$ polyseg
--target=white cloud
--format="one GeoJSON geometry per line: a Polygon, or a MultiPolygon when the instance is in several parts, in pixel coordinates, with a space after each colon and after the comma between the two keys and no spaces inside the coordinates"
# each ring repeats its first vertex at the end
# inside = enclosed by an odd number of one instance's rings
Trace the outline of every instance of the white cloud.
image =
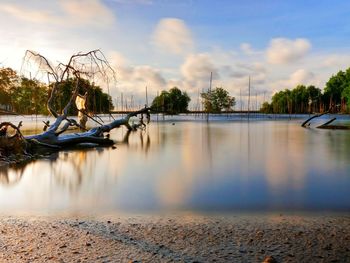
{"type": "Polygon", "coordinates": [[[285,64],[296,61],[306,55],[311,48],[311,43],[306,39],[300,38],[293,40],[288,39],[284,38],[275,38],[270,41],[270,44],[266,52],[267,57],[267,61],[272,64],[285,64]]]}
{"type": "Polygon", "coordinates": [[[116,68],[123,66],[129,63],[127,59],[124,55],[119,52],[115,51],[111,51],[108,56],[108,60],[112,66],[113,65],[116,68]]]}
{"type": "Polygon", "coordinates": [[[217,77],[218,75],[217,69],[214,66],[210,59],[209,55],[204,53],[199,53],[201,54],[192,54],[187,57],[184,63],[181,67],[181,72],[185,78],[186,79],[191,81],[198,80],[207,79],[208,81],[211,72],[213,72],[213,76],[217,77]]]}
{"type": "Polygon", "coordinates": [[[253,49],[251,45],[252,44],[246,43],[242,43],[240,46],[240,48],[243,52],[244,54],[249,56],[257,54],[258,52],[253,49]]]}
{"type": "MultiPolygon", "coordinates": [[[[322,57],[321,66],[326,67],[337,68],[340,70],[344,70],[349,67],[350,55],[348,54],[330,54],[323,58],[322,57]]],[[[334,73],[336,73],[335,71],[334,73]]]]}
{"type": "Polygon", "coordinates": [[[290,75],[290,77],[288,81],[290,87],[294,88],[297,85],[301,84],[306,85],[311,84],[314,78],[314,73],[304,69],[298,69],[290,75]]]}
{"type": "Polygon", "coordinates": [[[110,94],[115,98],[120,98],[120,94],[123,93],[125,97],[132,95],[137,103],[139,101],[141,106],[145,102],[145,89],[146,85],[148,88],[149,104],[157,93],[157,92],[168,88],[166,79],[162,75],[161,71],[153,67],[144,65],[132,66],[128,60],[119,52],[114,51],[109,53],[109,59],[110,63],[115,70],[117,78],[117,89],[113,89],[110,94]]]}
{"type": "Polygon", "coordinates": [[[35,10],[21,7],[17,5],[13,4],[2,4],[4,5],[0,5],[0,11],[1,11],[19,19],[24,20],[29,22],[40,23],[50,21],[56,21],[56,17],[55,17],[54,13],[51,12],[46,10],[35,10]]]}
{"type": "Polygon", "coordinates": [[[203,53],[198,54],[192,54],[187,57],[185,61],[181,66],[181,71],[183,79],[183,85],[187,91],[192,92],[197,92],[197,89],[204,89],[209,87],[209,83],[211,72],[212,72],[214,81],[219,79],[219,75],[217,67],[213,63],[210,59],[210,55],[203,53]]]}
{"type": "Polygon", "coordinates": [[[287,89],[292,89],[296,87],[298,85],[316,85],[317,87],[317,79],[321,77],[319,76],[316,77],[314,73],[306,69],[298,69],[290,74],[287,78],[283,79],[279,78],[274,81],[270,86],[271,95],[276,92],[282,90],[289,88],[287,89]]]}
{"type": "Polygon", "coordinates": [[[91,26],[107,26],[112,24],[115,19],[114,15],[100,0],[87,0],[83,1],[75,0],[62,0],[58,2],[48,2],[41,6],[36,4],[39,2],[33,1],[27,1],[25,4],[13,2],[7,2],[9,3],[0,5],[0,12],[4,13],[14,18],[32,23],[53,25],[76,26],[86,25],[91,26]]]}
{"type": "Polygon", "coordinates": [[[153,35],[153,40],[156,46],[162,50],[170,52],[174,54],[185,54],[191,51],[193,47],[193,42],[190,30],[189,30],[184,21],[179,19],[173,18],[165,18],[161,19],[156,28],[153,35]]]}
{"type": "Polygon", "coordinates": [[[78,0],[60,0],[63,9],[69,18],[71,18],[75,23],[83,25],[87,24],[102,25],[100,26],[111,25],[114,21],[114,15],[101,1],[97,0],[86,0],[82,1],[78,0]]]}

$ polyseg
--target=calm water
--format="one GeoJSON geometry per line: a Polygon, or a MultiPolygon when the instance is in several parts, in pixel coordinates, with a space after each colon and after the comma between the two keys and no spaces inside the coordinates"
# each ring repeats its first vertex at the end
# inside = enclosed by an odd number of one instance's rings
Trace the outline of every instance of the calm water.
{"type": "Polygon", "coordinates": [[[0,212],[9,211],[63,212],[110,212],[225,211],[308,211],[312,210],[343,211],[350,212],[350,131],[333,131],[314,129],[304,129],[300,127],[301,120],[255,120],[248,122],[239,118],[228,121],[225,117],[219,117],[209,123],[195,118],[183,120],[159,122],[153,121],[145,131],[138,131],[128,135],[124,128],[113,131],[110,136],[119,142],[116,149],[97,148],[86,150],[63,151],[45,160],[38,160],[16,168],[0,168],[0,212]]]}

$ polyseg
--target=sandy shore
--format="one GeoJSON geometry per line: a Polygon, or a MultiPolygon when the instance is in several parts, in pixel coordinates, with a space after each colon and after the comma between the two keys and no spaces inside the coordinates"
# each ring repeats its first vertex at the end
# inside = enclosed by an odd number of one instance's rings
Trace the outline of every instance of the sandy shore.
{"type": "Polygon", "coordinates": [[[330,216],[312,215],[299,216],[275,214],[276,215],[244,215],[208,216],[198,215],[156,216],[133,216],[75,217],[51,216],[0,216],[0,262],[264,262],[321,262],[350,262],[350,215],[334,215],[330,216]]]}

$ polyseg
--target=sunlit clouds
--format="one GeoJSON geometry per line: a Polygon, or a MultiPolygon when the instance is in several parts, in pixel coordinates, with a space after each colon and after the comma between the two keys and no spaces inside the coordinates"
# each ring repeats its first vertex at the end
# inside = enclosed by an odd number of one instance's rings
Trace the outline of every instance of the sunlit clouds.
{"type": "Polygon", "coordinates": [[[181,66],[181,71],[184,83],[183,84],[188,87],[189,91],[191,88],[195,91],[198,89],[207,89],[210,77],[210,73],[213,73],[214,78],[218,78],[219,76],[217,68],[214,65],[210,58],[207,54],[190,54],[181,66]]]}
{"type": "Polygon", "coordinates": [[[295,86],[301,84],[312,84],[312,81],[314,77],[314,74],[311,72],[307,70],[303,69],[299,69],[291,74],[290,77],[289,81],[291,85],[295,86]]]}
{"type": "Polygon", "coordinates": [[[85,0],[83,3],[78,0],[64,0],[60,1],[50,1],[49,4],[38,5],[38,2],[28,1],[26,5],[19,1],[9,2],[0,6],[0,10],[14,18],[25,21],[35,23],[44,23],[65,26],[107,26],[112,24],[115,19],[113,12],[106,7],[103,3],[97,0],[85,0]]]}
{"type": "Polygon", "coordinates": [[[189,52],[193,49],[193,42],[190,30],[187,27],[183,20],[178,19],[174,18],[165,18],[160,20],[155,30],[153,37],[154,42],[157,47],[165,51],[165,52],[169,52],[177,54],[185,54],[189,52]]]}
{"type": "Polygon", "coordinates": [[[284,38],[279,38],[275,39],[272,39],[267,50],[267,59],[269,63],[276,64],[281,64],[293,62],[301,58],[306,55],[311,48],[311,43],[306,39],[297,39],[293,40],[284,38]]]}
{"type": "MultiPolygon", "coordinates": [[[[33,50],[47,57],[52,61],[65,63],[72,54],[101,48],[117,73],[117,84],[109,88],[114,101],[120,99],[121,93],[131,95],[143,105],[145,98],[145,87],[147,86],[150,100],[162,90],[177,86],[188,93],[192,97],[191,108],[197,103],[199,93],[209,88],[209,82],[212,71],[213,77],[212,85],[226,88],[231,95],[246,101],[248,79],[250,75],[252,92],[257,95],[259,103],[269,99],[275,91],[291,88],[299,84],[313,84],[322,89],[331,75],[347,68],[349,63],[348,45],[344,42],[333,40],[332,35],[322,35],[323,31],[315,30],[319,36],[304,30],[305,26],[294,23],[298,30],[285,28],[276,25],[274,20],[279,19],[277,15],[265,16],[263,12],[258,12],[253,3],[238,3],[234,6],[228,2],[218,4],[217,10],[204,3],[200,4],[193,1],[176,2],[143,0],[126,1],[122,0],[50,1],[45,2],[32,0],[25,1],[2,1],[0,5],[0,65],[12,67],[19,72],[25,49],[33,50]],[[239,10],[240,6],[246,8],[257,14],[263,20],[252,20],[239,10]],[[330,43],[343,45],[342,49],[334,48],[330,43]],[[265,33],[262,37],[261,33],[263,25],[265,33]],[[323,43],[328,43],[326,48],[323,43]]],[[[267,5],[261,8],[271,11],[267,5]]],[[[338,34],[335,27],[331,33],[338,34]]],[[[322,19],[319,24],[328,22],[322,19]]]]}

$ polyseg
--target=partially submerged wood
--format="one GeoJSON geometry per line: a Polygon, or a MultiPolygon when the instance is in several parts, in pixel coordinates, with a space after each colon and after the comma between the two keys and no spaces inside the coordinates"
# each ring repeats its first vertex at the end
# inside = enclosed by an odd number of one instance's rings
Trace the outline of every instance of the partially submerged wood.
{"type": "MultiPolygon", "coordinates": [[[[336,118],[332,118],[332,119],[328,121],[323,124],[316,127],[316,128],[323,129],[341,130],[350,130],[350,126],[342,125],[329,125],[332,123],[336,120],[336,118]]],[[[311,120],[322,116],[329,113],[329,112],[331,109],[328,111],[323,113],[317,114],[309,118],[305,121],[303,122],[301,126],[305,128],[310,126],[310,122],[311,120]]]]}
{"type": "Polygon", "coordinates": [[[329,113],[329,111],[325,111],[327,112],[320,113],[312,116],[305,121],[303,122],[301,126],[304,127],[306,127],[310,125],[310,123],[309,125],[310,121],[314,119],[322,116],[329,113]]]}
{"type": "Polygon", "coordinates": [[[329,125],[336,120],[336,118],[332,118],[332,119],[323,124],[319,126],[317,126],[317,128],[322,129],[334,129],[345,130],[349,130],[350,128],[350,126],[338,125],[329,125]]]}
{"type": "Polygon", "coordinates": [[[143,120],[143,116],[146,115],[148,124],[150,117],[150,108],[146,107],[134,112],[129,113],[124,117],[114,120],[107,124],[104,124],[94,119],[98,126],[87,130],[85,126],[87,119],[87,114],[84,107],[78,106],[79,113],[82,119],[78,122],[67,115],[71,108],[76,106],[77,97],[87,98],[78,93],[81,79],[92,74],[97,75],[103,78],[108,78],[108,74],[115,74],[102,53],[98,50],[94,50],[86,53],[79,53],[72,56],[66,65],[61,63],[54,67],[46,58],[39,54],[32,51],[26,51],[25,61],[34,61],[38,66],[40,71],[46,73],[49,80],[53,78],[52,88],[47,103],[47,110],[55,117],[55,121],[51,125],[46,121],[43,133],[27,136],[23,136],[20,131],[20,127],[8,122],[0,123],[0,157],[12,154],[16,154],[31,155],[36,152],[38,148],[57,151],[68,147],[70,148],[82,144],[90,143],[102,146],[109,146],[114,144],[114,141],[109,138],[109,132],[113,129],[124,126],[130,131],[142,128],[146,125],[143,120]],[[60,83],[67,79],[73,77],[75,80],[75,87],[70,99],[61,112],[57,112],[54,106],[54,100],[58,93],[58,87],[60,83]],[[83,132],[73,133],[66,133],[69,127],[74,127],[78,128],[83,132]],[[138,123],[130,123],[130,119],[137,116],[141,116],[138,123]],[[8,126],[15,130],[15,134],[10,136],[7,131],[8,126]],[[88,60],[88,64],[82,63],[82,60],[88,60]]]}
{"type": "Polygon", "coordinates": [[[92,143],[100,145],[112,145],[115,143],[108,136],[104,136],[113,129],[118,128],[121,126],[125,126],[129,130],[134,130],[140,126],[131,125],[129,122],[130,118],[136,116],[144,114],[149,115],[150,108],[145,108],[131,113],[130,113],[124,117],[113,121],[107,124],[95,127],[85,132],[75,133],[62,134],[70,125],[70,122],[65,122],[69,124],[69,125],[65,125],[58,133],[57,131],[57,127],[51,126],[47,131],[37,135],[26,136],[25,139],[28,140],[34,140],[40,143],[45,143],[47,146],[60,147],[60,148],[73,146],[77,144],[86,143],[92,143]]]}

